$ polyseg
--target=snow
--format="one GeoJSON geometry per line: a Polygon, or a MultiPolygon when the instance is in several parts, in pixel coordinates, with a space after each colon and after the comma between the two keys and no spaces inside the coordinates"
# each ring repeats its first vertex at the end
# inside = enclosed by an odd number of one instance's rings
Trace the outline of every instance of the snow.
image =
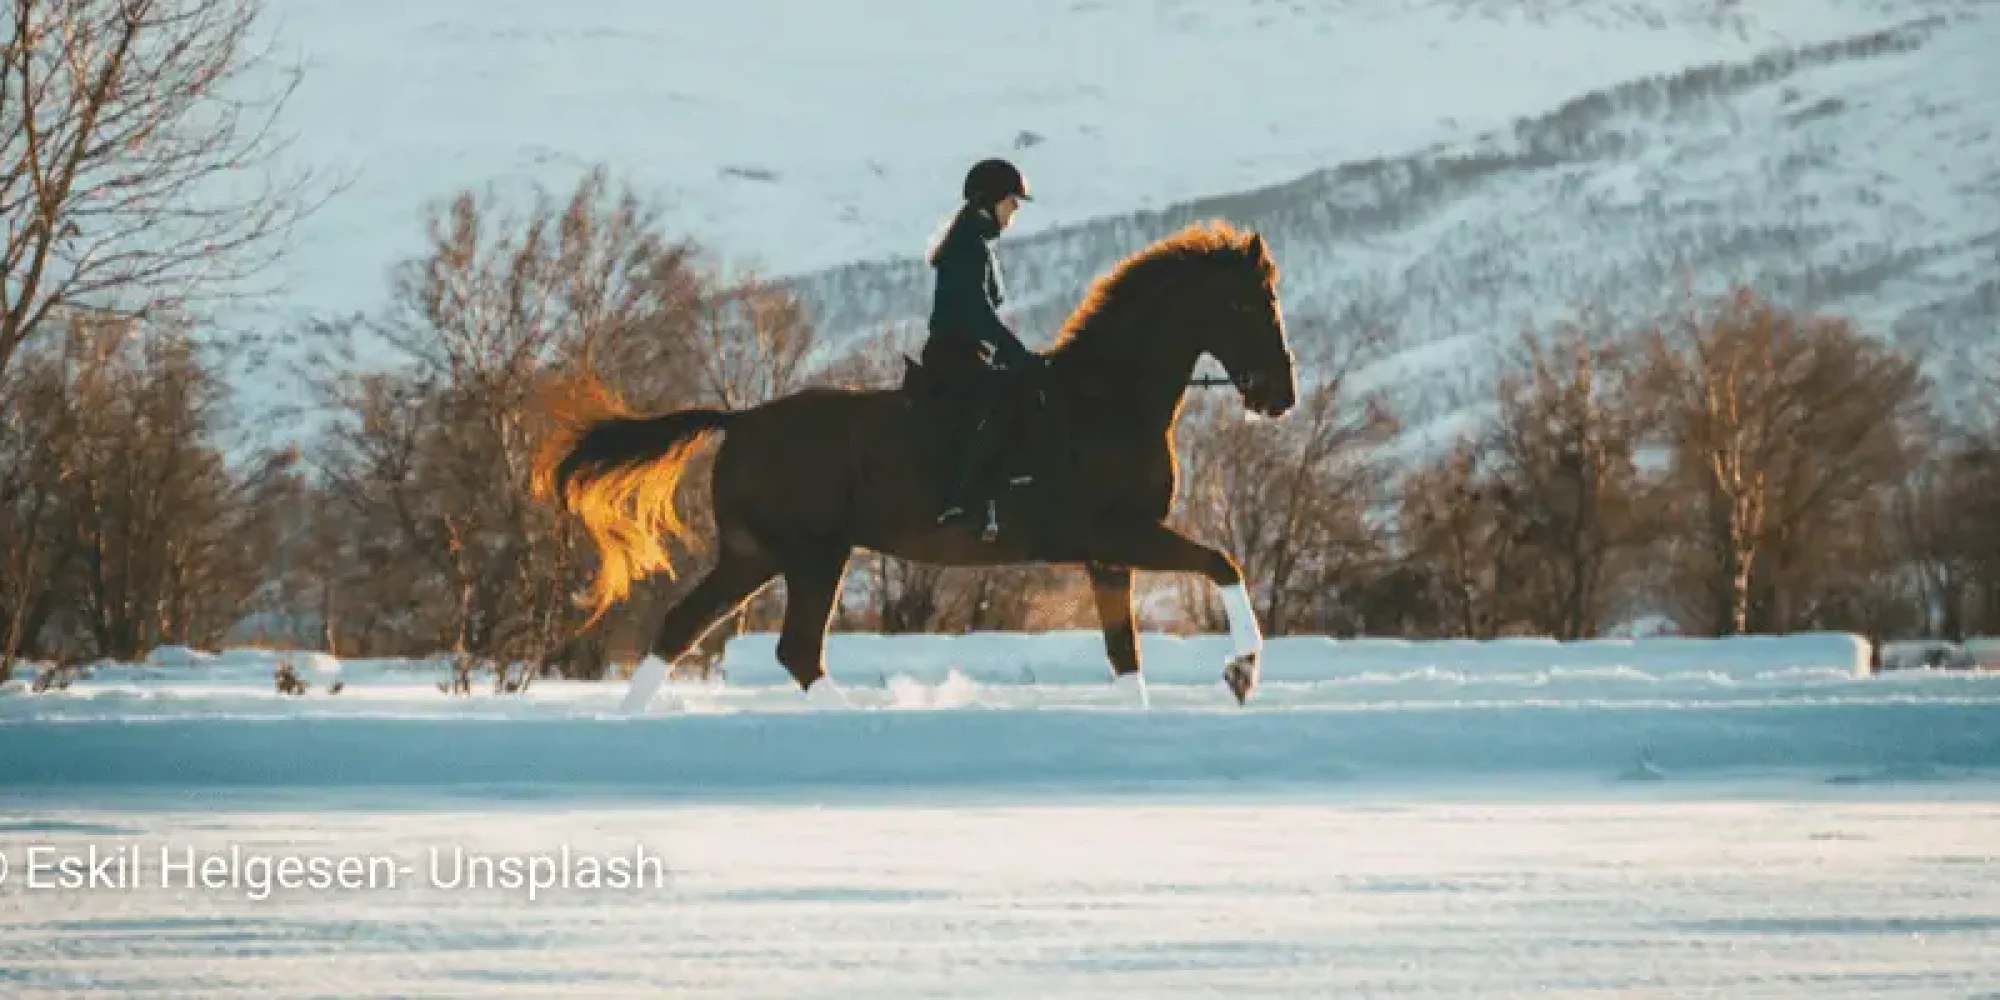
{"type": "Polygon", "coordinates": [[[1866,644],[1844,635],[1577,643],[1267,640],[1267,684],[1241,709],[1216,682],[1229,637],[1143,636],[1151,708],[1109,685],[1088,633],[1047,635],[836,636],[828,657],[849,706],[810,706],[768,656],[770,636],[742,636],[728,646],[723,681],[674,680],[648,713],[619,712],[624,683],[538,680],[522,694],[444,695],[445,662],[316,658],[304,697],[274,694],[275,651],[162,649],[140,664],[96,664],[66,689],[35,695],[18,679],[0,692],[0,991],[28,999],[98,991],[156,996],[970,996],[1379,995],[1500,998],[1553,995],[1962,997],[1999,990],[2000,880],[1989,878],[2000,823],[2000,673],[1866,670],[1866,644]],[[659,876],[638,885],[604,876],[616,861],[659,876]]]}
{"type": "MultiPolygon", "coordinates": [[[[1264,641],[1262,677],[1267,680],[1311,681],[1383,679],[1440,673],[1471,679],[1541,677],[1552,671],[1633,672],[1658,679],[1687,674],[1748,680],[1819,671],[1838,677],[1869,673],[1868,641],[1845,632],[1717,639],[1664,637],[1561,642],[1546,638],[1471,640],[1336,639],[1312,636],[1275,637],[1264,641]]],[[[834,676],[853,676],[855,671],[901,674],[938,681],[946,671],[957,671],[984,682],[1101,683],[1107,670],[1101,634],[1093,629],[1039,634],[899,635],[836,633],[828,637],[826,661],[834,676]]],[[[1140,637],[1142,668],[1150,680],[1194,684],[1208,682],[1239,644],[1226,635],[1183,636],[1148,633],[1140,637]]],[[[767,672],[775,661],[776,634],[764,633],[738,637],[727,645],[722,668],[733,675],[767,672]]]]}
{"type": "Polygon", "coordinates": [[[2000,639],[1986,638],[1969,640],[1962,645],[1975,662],[1989,669],[2000,669],[2000,639]]]}
{"type": "Polygon", "coordinates": [[[1473,775],[1617,776],[1643,758],[1670,776],[1768,769],[1854,775],[1899,768],[1983,768],[2000,763],[2000,674],[1913,670],[1871,675],[1866,643],[1844,633],[1706,640],[1419,642],[1278,637],[1266,642],[1263,684],[1247,710],[1235,707],[1218,680],[1230,647],[1228,636],[1142,637],[1150,709],[1111,683],[1095,632],[1038,635],[832,636],[826,661],[846,700],[831,707],[803,697],[771,657],[771,635],[744,635],[728,644],[720,681],[674,680],[643,713],[621,708],[625,683],[538,680],[522,694],[495,694],[490,677],[475,678],[472,697],[444,695],[444,662],[351,660],[304,673],[313,690],[298,698],[273,693],[274,654],[240,649],[165,665],[101,665],[66,689],[35,696],[17,679],[0,699],[0,772],[12,788],[306,787],[323,788],[575,787],[676,800],[771,798],[824,790],[881,794],[913,789],[1295,788],[1392,774],[1435,782],[1473,775]]]}
{"type": "Polygon", "coordinates": [[[1990,878],[2000,810],[1991,794],[1833,789],[1802,800],[1757,787],[1670,793],[1651,786],[1558,793],[1536,802],[1480,790],[1441,802],[1389,787],[1287,801],[1152,800],[870,806],[820,803],[676,809],[542,802],[315,809],[259,798],[55,810],[35,804],[0,828],[0,852],[84,855],[91,845],[138,847],[146,867],[135,888],[0,890],[0,982],[22,1000],[97,992],[167,996],[965,997],[1376,996],[1513,998],[1534,996],[1973,997],[2000,989],[1992,948],[2000,928],[2000,879],[1990,878]],[[250,856],[382,860],[409,873],[347,889],[267,888],[253,876],[196,888],[159,885],[158,855],[228,858],[231,848],[250,856]],[[455,851],[528,860],[567,848],[585,858],[661,858],[667,878],[632,888],[455,888],[455,851]]]}

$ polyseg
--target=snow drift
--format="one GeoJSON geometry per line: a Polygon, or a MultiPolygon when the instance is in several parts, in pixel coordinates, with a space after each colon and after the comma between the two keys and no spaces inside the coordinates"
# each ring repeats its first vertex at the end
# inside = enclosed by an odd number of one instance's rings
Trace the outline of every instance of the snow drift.
{"type": "MultiPolygon", "coordinates": [[[[1322,637],[1283,637],[1266,640],[1262,671],[1266,682],[1299,682],[1436,673],[1476,677],[1556,671],[1633,671],[1653,677],[1696,674],[1749,680],[1803,670],[1862,677],[1870,672],[1871,644],[1860,636],[1844,633],[1810,633],[1793,635],[1690,638],[1607,639],[1566,642],[1543,638],[1476,640],[1333,639],[1322,637]]],[[[1038,634],[978,633],[957,636],[839,633],[829,637],[825,662],[834,676],[900,675],[937,681],[954,671],[984,683],[1046,683],[1101,682],[1109,672],[1100,633],[1092,629],[1038,634]]],[[[1141,640],[1142,673],[1156,681],[1204,683],[1214,679],[1231,649],[1228,636],[1143,634],[1141,640]]],[[[775,669],[775,634],[761,633],[738,637],[727,645],[722,667],[731,676],[757,677],[775,669]]]]}
{"type": "Polygon", "coordinates": [[[619,713],[623,682],[538,681],[523,694],[495,694],[489,678],[476,679],[471,698],[443,694],[444,662],[311,660],[306,697],[275,695],[271,675],[278,653],[162,651],[145,664],[99,666],[66,689],[33,696],[18,679],[0,692],[0,790],[50,796],[137,788],[197,799],[213,790],[303,788],[541,797],[610,794],[697,800],[817,794],[907,797],[947,789],[990,795],[1054,789],[1089,795],[1133,790],[1315,788],[1362,779],[1487,782],[1530,775],[1622,778],[1801,769],[1824,778],[1935,778],[2000,766],[2000,675],[1916,670],[1871,675],[1866,642],[1840,634],[1705,640],[1430,642],[1277,639],[1267,645],[1268,680],[1246,711],[1221,690],[1222,637],[1143,637],[1153,708],[1143,711],[1110,686],[1096,633],[836,638],[828,662],[853,703],[848,711],[811,709],[769,655],[770,636],[744,636],[728,645],[723,681],[673,683],[644,715],[619,713]]]}

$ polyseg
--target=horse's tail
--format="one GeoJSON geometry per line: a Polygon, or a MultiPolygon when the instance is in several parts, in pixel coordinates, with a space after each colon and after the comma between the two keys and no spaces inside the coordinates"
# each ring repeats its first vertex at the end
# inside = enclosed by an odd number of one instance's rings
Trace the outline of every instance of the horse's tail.
{"type": "Polygon", "coordinates": [[[563,385],[547,397],[546,410],[554,426],[537,451],[532,468],[534,496],[578,516],[597,549],[599,562],[591,593],[592,612],[586,627],[597,622],[611,605],[629,596],[631,585],[656,572],[674,573],[664,542],[682,536],[686,529],[675,508],[675,493],[695,450],[708,436],[727,427],[737,413],[712,408],[691,408],[650,416],[635,415],[595,381],[563,385]]]}

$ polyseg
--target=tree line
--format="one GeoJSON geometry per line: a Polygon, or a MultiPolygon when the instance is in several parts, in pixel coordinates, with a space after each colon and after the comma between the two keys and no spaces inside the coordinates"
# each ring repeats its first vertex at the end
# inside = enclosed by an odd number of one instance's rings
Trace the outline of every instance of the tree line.
{"type": "MultiPolygon", "coordinates": [[[[700,542],[674,554],[684,573],[652,581],[597,628],[580,630],[590,551],[577,528],[530,496],[540,394],[578,374],[593,375],[633,407],[747,406],[812,385],[893,386],[922,331],[892,328],[858,341],[826,335],[786,287],[728,267],[604,170],[526,204],[468,189],[426,214],[424,248],[398,267],[381,309],[288,332],[321,426],[290,441],[259,441],[232,408],[224,370],[247,346],[219,331],[208,305],[241,300],[318,192],[314,177],[273,175],[266,102],[213,97],[247,69],[252,0],[15,0],[0,96],[0,212],[7,224],[0,320],[0,680],[16,659],[136,659],[154,646],[262,642],[367,656],[455,654],[590,677],[631,656],[706,557],[700,542]]],[[[1492,389],[1454,426],[1404,427],[1377,362],[1392,334],[1366,305],[1292,324],[1305,396],[1284,421],[1248,420],[1230,392],[1191,392],[1176,439],[1181,472],[1177,521],[1241,559],[1269,634],[1590,637],[1641,619],[1702,635],[1836,629],[1883,637],[2000,632],[2000,415],[1944,413],[1916,356],[1841,317],[1798,313],[1744,285],[1637,323],[1580,308],[1564,323],[1522,330],[1494,360],[1492,389]]],[[[835,628],[885,632],[1094,626],[1080,569],[947,570],[863,553],[853,562],[835,628]]],[[[1140,605],[1149,628],[1208,631],[1224,624],[1214,593],[1190,580],[1159,578],[1140,605]]],[[[781,584],[718,632],[773,625],[781,584]]],[[[681,495],[697,539],[706,533],[702,468],[681,495]]]]}

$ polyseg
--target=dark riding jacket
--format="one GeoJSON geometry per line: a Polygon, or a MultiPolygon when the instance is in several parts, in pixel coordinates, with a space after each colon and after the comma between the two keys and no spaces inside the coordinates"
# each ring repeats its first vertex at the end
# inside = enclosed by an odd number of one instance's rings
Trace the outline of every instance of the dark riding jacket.
{"type": "Polygon", "coordinates": [[[925,355],[932,356],[941,350],[994,362],[1016,371],[1029,367],[1035,360],[1030,351],[1004,323],[996,311],[1005,298],[1000,273],[989,244],[1000,233],[998,224],[987,212],[972,210],[960,214],[931,257],[937,273],[925,355]]]}

